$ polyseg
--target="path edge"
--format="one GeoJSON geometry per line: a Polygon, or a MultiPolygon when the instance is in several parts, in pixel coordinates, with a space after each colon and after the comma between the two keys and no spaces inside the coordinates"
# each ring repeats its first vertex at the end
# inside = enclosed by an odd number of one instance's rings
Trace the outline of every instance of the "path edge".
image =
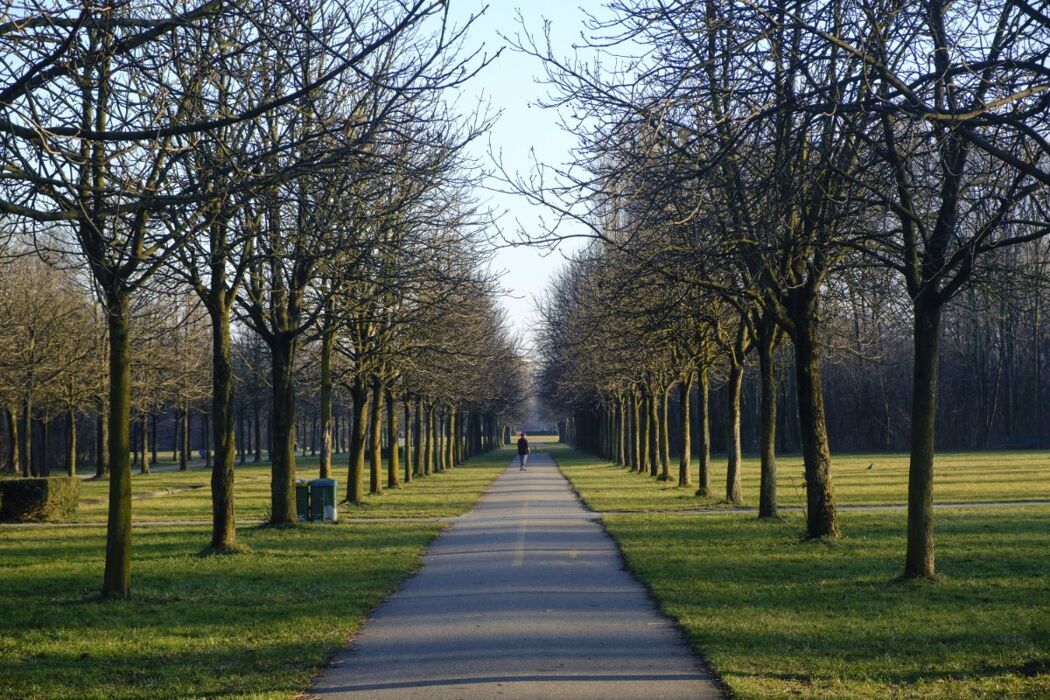
{"type": "Polygon", "coordinates": [[[474,509],[481,498],[487,495],[503,472],[513,464],[513,455],[502,471],[498,471],[488,484],[478,495],[468,508],[458,515],[448,518],[420,552],[414,565],[397,583],[368,610],[362,622],[343,643],[332,648],[325,656],[324,660],[311,670],[309,683],[305,689],[292,696],[293,700],[311,700],[317,697],[312,692],[317,682],[326,670],[330,668],[335,657],[341,653],[351,651],[360,633],[372,619],[376,611],[402,590],[407,583],[419,574],[423,567],[423,562],[436,541],[445,533],[455,525],[457,520],[474,509]]]}
{"type": "MultiPolygon", "coordinates": [[[[710,663],[705,653],[698,647],[677,618],[668,612],[655,594],[650,584],[639,577],[631,567],[623,551],[620,540],[608,530],[601,512],[593,510],[581,494],[571,479],[566,475],[553,452],[547,452],[559,473],[565,479],[572,493],[583,509],[595,516],[592,520],[599,526],[604,534],[614,543],[621,569],[625,572],[644,589],[646,596],[658,613],[672,624],[676,634],[685,647],[695,655],[710,676],[713,683],[725,698],[735,698],[732,690],[710,663]]],[[[559,443],[570,449],[581,452],[563,443],[559,443]]],[[[631,516],[636,513],[626,513],[631,516]]]]}

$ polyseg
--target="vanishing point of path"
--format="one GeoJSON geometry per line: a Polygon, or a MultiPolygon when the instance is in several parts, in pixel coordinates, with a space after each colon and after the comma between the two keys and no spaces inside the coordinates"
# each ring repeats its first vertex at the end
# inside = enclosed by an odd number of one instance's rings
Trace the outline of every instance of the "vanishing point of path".
{"type": "Polygon", "coordinates": [[[460,518],[429,547],[421,569],[365,623],[349,648],[338,653],[308,695],[321,698],[665,698],[713,698],[723,696],[674,624],[658,612],[644,588],[624,570],[617,547],[575,496],[547,453],[532,454],[527,472],[519,471],[516,458],[471,511],[460,518]]]}

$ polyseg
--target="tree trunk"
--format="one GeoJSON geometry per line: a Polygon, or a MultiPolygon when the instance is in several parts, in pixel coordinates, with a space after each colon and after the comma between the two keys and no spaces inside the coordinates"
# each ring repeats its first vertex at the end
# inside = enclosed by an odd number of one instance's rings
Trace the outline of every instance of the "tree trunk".
{"type": "Polygon", "coordinates": [[[140,462],[140,474],[150,474],[149,441],[148,429],[149,427],[149,418],[148,414],[144,412],[139,419],[140,445],[141,449],[140,462]]]}
{"type": "Polygon", "coordinates": [[[124,295],[107,294],[109,345],[109,482],[106,555],[102,595],[106,597],[130,598],[131,506],[130,417],[131,389],[129,318],[128,300],[124,295]]]}
{"type": "Polygon", "coordinates": [[[182,426],[181,431],[181,446],[179,458],[179,470],[184,471],[188,470],[188,463],[190,459],[191,445],[191,441],[190,428],[191,426],[189,405],[187,401],[182,408],[180,418],[182,426]]]}
{"type": "Polygon", "coordinates": [[[319,464],[320,478],[330,478],[332,474],[332,446],[333,436],[332,413],[332,387],[331,364],[332,346],[334,339],[334,331],[327,328],[322,332],[321,342],[320,367],[320,432],[321,450],[319,464]]]}
{"type": "Polygon", "coordinates": [[[383,404],[383,393],[380,380],[377,375],[372,382],[372,392],[369,424],[370,444],[370,494],[382,494],[382,426],[383,404]]]}
{"type": "Polygon", "coordinates": [[[201,445],[205,466],[210,468],[212,463],[212,458],[210,441],[210,432],[211,428],[209,418],[206,413],[201,413],[200,431],[201,445]]]}
{"type": "Polygon", "coordinates": [[[387,441],[390,445],[390,453],[386,461],[386,488],[399,488],[401,484],[401,448],[397,425],[397,403],[394,399],[394,391],[386,388],[386,433],[387,441]]]}
{"type": "Polygon", "coordinates": [[[27,477],[31,476],[33,467],[32,460],[33,455],[32,438],[33,431],[32,426],[32,419],[33,405],[31,396],[27,394],[23,397],[22,410],[22,439],[21,454],[22,476],[27,477]]]}
{"type": "Polygon", "coordinates": [[[397,405],[392,390],[386,389],[386,416],[387,420],[386,431],[389,443],[387,488],[396,488],[400,487],[400,466],[399,462],[400,454],[397,414],[397,405]]]}
{"type": "Polygon", "coordinates": [[[5,419],[7,427],[8,439],[9,440],[7,461],[8,469],[12,474],[18,474],[20,471],[20,460],[19,441],[18,418],[17,414],[9,408],[5,408],[5,419]]]}
{"type": "Polygon", "coordinates": [[[691,474],[690,470],[691,452],[691,397],[693,381],[693,375],[691,371],[679,384],[679,395],[681,407],[681,413],[679,426],[681,442],[681,453],[679,466],[678,487],[691,487],[691,474]]]}
{"type": "Polygon", "coordinates": [[[138,468],[142,472],[141,452],[142,442],[140,417],[134,416],[129,427],[129,434],[131,454],[131,464],[133,469],[138,468]]]}
{"type": "Polygon", "coordinates": [[[655,391],[650,391],[648,398],[648,413],[649,457],[648,472],[651,477],[658,477],[661,460],[660,457],[660,444],[661,440],[660,436],[659,417],[659,400],[655,391]]]}
{"type": "Polygon", "coordinates": [[[423,403],[421,398],[417,397],[415,401],[415,407],[413,419],[413,437],[414,453],[413,466],[415,475],[420,476],[424,475],[424,464],[425,460],[423,452],[424,445],[423,444],[424,440],[422,419],[423,409],[423,403]]]}
{"type": "Polygon", "coordinates": [[[760,438],[759,442],[760,464],[760,481],[759,518],[773,518],[777,516],[776,491],[776,458],[775,453],[777,409],[777,380],[774,356],[775,344],[775,329],[772,320],[763,319],[759,322],[758,349],[761,381],[760,438]]]}
{"type": "Polygon", "coordinates": [[[904,576],[910,578],[932,578],[936,575],[933,527],[933,505],[932,501],[939,341],[941,308],[934,303],[925,304],[920,301],[914,304],[914,329],[913,348],[914,356],[910,462],[909,466],[907,548],[904,576]]]}
{"type": "Polygon", "coordinates": [[[629,418],[630,428],[629,435],[630,469],[633,473],[641,469],[640,429],[639,410],[639,398],[636,392],[632,391],[628,396],[629,406],[629,418]]]}
{"type": "Polygon", "coordinates": [[[77,459],[77,430],[76,409],[68,406],[66,419],[67,429],[67,440],[66,465],[68,477],[76,477],[77,459]]]}
{"type": "Polygon", "coordinates": [[[50,444],[50,432],[51,422],[50,418],[46,416],[40,419],[40,445],[38,465],[36,475],[42,477],[50,477],[50,456],[49,452],[50,444]]]}
{"type": "Polygon", "coordinates": [[[799,328],[792,338],[795,351],[795,363],[800,435],[805,466],[807,505],[807,538],[834,537],[838,535],[831,474],[831,459],[826,424],[819,352],[815,329],[811,323],[801,323],[796,319],[799,328]]]}
{"type": "Polygon", "coordinates": [[[99,407],[99,414],[96,420],[96,440],[98,446],[96,452],[96,473],[95,478],[100,479],[109,477],[109,411],[104,402],[99,407]]]}
{"type": "Polygon", "coordinates": [[[453,429],[454,437],[453,455],[454,457],[454,466],[458,466],[462,464],[465,458],[464,451],[463,427],[464,416],[463,412],[457,410],[455,413],[453,429]]]}
{"type": "Polygon", "coordinates": [[[643,393],[640,401],[640,405],[636,407],[636,416],[639,426],[638,436],[639,442],[639,449],[638,472],[643,475],[647,475],[649,468],[649,445],[650,441],[649,436],[649,397],[643,393]]]}
{"type": "Polygon", "coordinates": [[[711,460],[710,455],[710,381],[707,367],[705,365],[699,373],[698,410],[698,443],[699,479],[697,496],[710,497],[712,493],[710,467],[711,460]]]}
{"type": "Polygon", "coordinates": [[[727,471],[725,500],[730,503],[738,503],[742,500],[741,489],[741,464],[742,460],[741,437],[741,396],[744,372],[741,363],[735,358],[730,361],[729,377],[727,387],[727,471]]]}
{"type": "Polygon", "coordinates": [[[317,452],[318,434],[318,418],[315,414],[311,421],[310,436],[310,456],[316,456],[317,452]]]}
{"type": "Polygon", "coordinates": [[[241,465],[245,464],[248,450],[248,434],[245,424],[245,412],[242,405],[236,412],[236,431],[237,453],[237,463],[241,465]]]}
{"type": "Polygon", "coordinates": [[[404,457],[404,481],[406,484],[412,481],[413,475],[413,450],[414,442],[412,438],[412,430],[411,401],[406,395],[403,402],[405,434],[404,457]]]}
{"type": "Polygon", "coordinates": [[[271,347],[272,375],[271,446],[271,524],[288,524],[297,522],[295,491],[296,456],[295,451],[295,389],[293,371],[297,339],[286,335],[278,335],[272,338],[271,347]]]}
{"type": "Polygon", "coordinates": [[[179,456],[180,432],[181,420],[180,422],[181,410],[178,406],[174,410],[172,440],[172,463],[178,462],[179,456]]]}
{"type": "Polygon", "coordinates": [[[671,480],[670,471],[669,419],[669,387],[662,387],[659,405],[660,445],[660,451],[661,471],[659,479],[663,481],[671,480]]]}
{"type": "Polygon", "coordinates": [[[262,423],[260,415],[260,411],[258,406],[254,406],[253,409],[254,433],[254,462],[259,463],[261,460],[262,432],[262,423]]]}
{"type": "Polygon", "coordinates": [[[333,458],[339,454],[342,448],[342,427],[340,418],[340,414],[333,406],[331,421],[332,426],[331,449],[333,458]]]}
{"type": "Polygon", "coordinates": [[[156,465],[158,462],[158,455],[157,422],[158,418],[156,413],[150,413],[150,434],[151,446],[150,453],[151,465],[156,465]]]}
{"type": "MultiPolygon", "coordinates": [[[[213,522],[211,549],[218,552],[234,550],[236,546],[235,502],[235,479],[236,439],[234,419],[234,369],[232,364],[229,302],[224,298],[215,298],[214,294],[210,306],[212,326],[212,386],[211,419],[212,434],[215,451],[211,475],[213,522]]],[[[225,298],[225,284],[223,280],[218,292],[225,298]]],[[[292,520],[295,518],[293,499],[292,520]]]]}
{"type": "Polygon", "coordinates": [[[347,501],[358,505],[362,503],[364,494],[364,473],[365,469],[366,437],[368,422],[368,390],[363,376],[357,376],[350,390],[353,409],[350,440],[349,459],[349,471],[347,483],[347,501]]]}
{"type": "Polygon", "coordinates": [[[441,461],[442,450],[441,452],[440,412],[438,408],[432,405],[430,411],[430,440],[432,467],[433,473],[438,473],[444,471],[441,461]]]}
{"type": "Polygon", "coordinates": [[[446,444],[446,467],[449,468],[456,466],[455,446],[455,434],[456,428],[455,411],[450,408],[447,413],[446,422],[446,431],[447,435],[446,444]]]}
{"type": "Polygon", "coordinates": [[[423,434],[422,438],[423,446],[423,472],[426,476],[432,473],[433,465],[432,434],[431,428],[432,408],[425,402],[423,402],[423,434]]]}

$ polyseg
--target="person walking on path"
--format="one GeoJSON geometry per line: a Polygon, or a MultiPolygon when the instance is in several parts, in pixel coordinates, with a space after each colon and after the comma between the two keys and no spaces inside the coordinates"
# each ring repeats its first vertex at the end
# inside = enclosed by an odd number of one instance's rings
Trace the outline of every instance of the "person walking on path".
{"type": "Polygon", "coordinates": [[[524,471],[526,468],[527,459],[530,452],[525,432],[521,430],[520,437],[517,443],[517,452],[519,456],[520,466],[520,470],[524,471]]]}

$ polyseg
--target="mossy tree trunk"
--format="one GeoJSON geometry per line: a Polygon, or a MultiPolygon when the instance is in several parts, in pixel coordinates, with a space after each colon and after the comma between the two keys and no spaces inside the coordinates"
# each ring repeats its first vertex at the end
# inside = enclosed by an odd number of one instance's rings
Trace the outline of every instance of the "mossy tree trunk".
{"type": "Polygon", "coordinates": [[[423,430],[422,440],[423,444],[423,474],[430,475],[433,471],[434,466],[433,459],[432,436],[431,424],[432,426],[432,407],[427,401],[422,402],[423,410],[423,414],[422,418],[423,430]]]}
{"type": "Polygon", "coordinates": [[[407,483],[411,482],[413,477],[413,452],[414,442],[412,438],[412,420],[411,401],[406,395],[403,401],[403,409],[405,432],[404,459],[404,482],[407,483]]]}
{"type": "Polygon", "coordinates": [[[397,415],[397,403],[391,390],[387,388],[385,396],[386,416],[386,433],[388,437],[389,448],[388,461],[388,471],[387,488],[396,488],[400,487],[400,451],[397,415]]]}
{"type": "Polygon", "coordinates": [[[444,472],[443,460],[440,410],[436,405],[432,405],[430,412],[430,425],[432,464],[432,471],[436,473],[444,472]]]}
{"type": "Polygon", "coordinates": [[[319,395],[320,427],[320,448],[319,473],[321,478],[330,478],[332,474],[333,448],[333,414],[332,405],[333,399],[331,361],[335,333],[334,324],[326,317],[321,334],[320,349],[320,388],[319,395]]]}
{"type": "Polygon", "coordinates": [[[109,429],[108,433],[109,469],[109,482],[106,554],[102,592],[104,597],[130,598],[131,506],[131,474],[130,441],[131,401],[130,338],[129,329],[130,306],[128,296],[121,291],[109,290],[106,295],[107,322],[109,335],[109,429]]]}
{"type": "Polygon", "coordinates": [[[725,500],[730,503],[737,503],[742,500],[741,489],[741,465],[742,459],[741,436],[741,396],[744,372],[742,362],[733,356],[730,361],[729,376],[727,386],[727,471],[725,500]]]}
{"type": "Polygon", "coordinates": [[[456,426],[455,413],[454,409],[450,407],[447,412],[446,425],[446,446],[445,450],[446,456],[445,460],[446,468],[452,468],[456,466],[455,451],[454,446],[456,441],[455,438],[456,426]]]}
{"type": "Polygon", "coordinates": [[[371,406],[369,414],[369,431],[370,441],[369,448],[370,483],[369,494],[382,494],[382,436],[383,392],[381,381],[378,376],[374,376],[372,380],[371,406]]]}
{"type": "Polygon", "coordinates": [[[349,460],[346,499],[350,503],[359,504],[363,501],[364,493],[364,478],[365,464],[368,399],[368,390],[363,376],[357,376],[351,386],[350,391],[353,411],[352,416],[350,439],[349,460]]]}
{"type": "Polygon", "coordinates": [[[777,516],[776,454],[777,382],[774,353],[776,345],[776,328],[772,317],[764,316],[757,323],[758,335],[757,342],[760,368],[761,390],[759,450],[760,458],[760,477],[759,518],[773,518],[777,516]]]}
{"type": "Polygon", "coordinates": [[[659,407],[660,439],[661,472],[659,477],[661,481],[667,481],[671,479],[670,472],[671,461],[670,458],[669,429],[669,401],[670,387],[662,387],[659,407]]]}
{"type": "Polygon", "coordinates": [[[630,457],[630,470],[636,472],[642,470],[641,451],[640,401],[637,391],[633,391],[629,393],[630,428],[629,441],[630,457]]]}
{"type": "Polygon", "coordinates": [[[815,317],[808,315],[796,316],[796,331],[792,336],[795,358],[800,434],[805,467],[807,506],[807,537],[812,539],[838,536],[834,498],[831,475],[831,458],[826,425],[820,358],[815,317]]]}
{"type": "Polygon", "coordinates": [[[626,446],[626,403],[624,395],[620,393],[617,397],[617,460],[620,465],[625,466],[628,464],[628,458],[626,446]]]}
{"type": "Polygon", "coordinates": [[[420,397],[416,397],[415,402],[415,408],[413,412],[413,422],[414,472],[417,476],[421,476],[425,475],[425,467],[424,444],[425,440],[423,422],[423,402],[420,397]]]}
{"type": "Polygon", "coordinates": [[[650,389],[648,396],[648,415],[649,455],[648,474],[652,477],[658,477],[661,463],[660,452],[661,439],[660,434],[659,408],[660,400],[656,390],[650,389]]]}
{"type": "Polygon", "coordinates": [[[643,392],[636,414],[639,424],[638,438],[639,440],[639,457],[638,472],[643,475],[647,474],[649,467],[649,447],[650,443],[649,434],[650,421],[649,420],[649,398],[647,394],[643,392]]]}
{"type": "Polygon", "coordinates": [[[223,260],[212,261],[212,289],[207,306],[210,315],[212,334],[212,383],[211,418],[212,440],[215,450],[211,473],[212,527],[211,549],[218,552],[234,550],[237,544],[235,514],[235,479],[236,439],[234,419],[234,370],[232,360],[230,328],[232,299],[227,295],[223,260]]]}
{"type": "Polygon", "coordinates": [[[680,413],[679,430],[681,446],[681,453],[679,465],[678,487],[691,487],[691,397],[693,382],[693,373],[689,372],[678,382],[680,404],[681,408],[680,413]]]}

